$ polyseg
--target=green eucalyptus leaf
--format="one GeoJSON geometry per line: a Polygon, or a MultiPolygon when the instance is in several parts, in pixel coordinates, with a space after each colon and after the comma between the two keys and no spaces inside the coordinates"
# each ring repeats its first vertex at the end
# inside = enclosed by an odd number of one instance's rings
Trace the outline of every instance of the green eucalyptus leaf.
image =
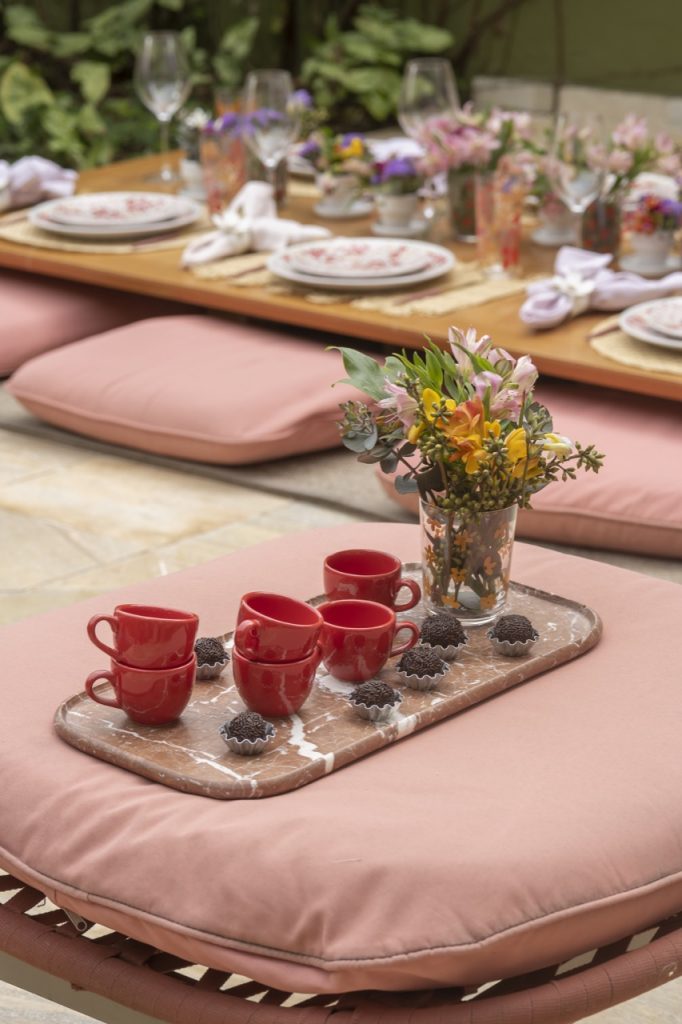
{"type": "Polygon", "coordinates": [[[375,359],[353,349],[337,346],[330,346],[331,349],[335,349],[341,352],[345,370],[349,377],[341,383],[349,383],[376,400],[380,400],[386,396],[384,373],[383,369],[375,359]]]}
{"type": "Polygon", "coordinates": [[[109,64],[101,61],[82,60],[76,62],[71,69],[71,79],[80,86],[83,97],[88,103],[97,104],[102,100],[109,90],[111,79],[111,72],[109,64]]]}
{"type": "Polygon", "coordinates": [[[403,475],[401,476],[396,476],[394,482],[396,490],[399,494],[405,494],[416,493],[419,489],[417,480],[414,476],[403,475]]]}
{"type": "Polygon", "coordinates": [[[54,95],[42,76],[22,62],[16,61],[7,67],[0,80],[0,106],[4,115],[9,123],[15,126],[20,125],[27,111],[33,108],[51,106],[54,102],[54,95]]]}

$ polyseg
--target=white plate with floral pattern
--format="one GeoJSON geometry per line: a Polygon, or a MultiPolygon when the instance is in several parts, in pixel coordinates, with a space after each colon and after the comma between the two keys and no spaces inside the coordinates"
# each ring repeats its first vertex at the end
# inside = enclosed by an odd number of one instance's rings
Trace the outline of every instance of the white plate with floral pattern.
{"type": "Polygon", "coordinates": [[[104,228],[128,226],[136,228],[141,225],[175,219],[188,213],[191,208],[191,202],[185,198],[162,193],[148,192],[103,192],[79,195],[53,200],[42,205],[43,217],[60,224],[75,226],[104,228]]]}
{"type": "Polygon", "coordinates": [[[45,208],[55,201],[51,201],[33,207],[28,213],[28,220],[34,226],[51,233],[70,237],[91,238],[106,240],[122,237],[130,238],[169,233],[194,223],[202,216],[203,210],[202,206],[194,200],[183,198],[183,203],[187,204],[184,213],[163,220],[138,224],[104,224],[95,226],[76,224],[67,224],[52,220],[45,208]]]}
{"type": "Polygon", "coordinates": [[[291,267],[303,273],[335,278],[341,277],[384,277],[414,273],[424,268],[429,260],[428,250],[418,243],[407,241],[383,241],[373,238],[337,238],[312,242],[297,246],[291,252],[291,267]]]}
{"type": "Polygon", "coordinates": [[[394,274],[383,276],[363,276],[357,277],[341,275],[334,277],[327,277],[298,270],[294,264],[293,257],[297,247],[275,251],[268,260],[267,265],[270,272],[293,283],[305,286],[330,290],[368,291],[389,289],[424,283],[447,274],[455,266],[456,260],[453,254],[445,247],[425,242],[419,242],[427,256],[427,264],[420,269],[410,273],[394,274]]]}
{"type": "Polygon", "coordinates": [[[619,318],[619,325],[624,332],[634,338],[643,342],[678,351],[682,351],[682,337],[676,338],[657,331],[650,326],[650,322],[646,314],[654,304],[653,302],[645,302],[631,307],[623,312],[619,318]]]}
{"type": "Polygon", "coordinates": [[[682,297],[673,297],[653,301],[641,304],[636,308],[640,310],[639,314],[651,329],[659,333],[675,339],[682,339],[682,297]]]}

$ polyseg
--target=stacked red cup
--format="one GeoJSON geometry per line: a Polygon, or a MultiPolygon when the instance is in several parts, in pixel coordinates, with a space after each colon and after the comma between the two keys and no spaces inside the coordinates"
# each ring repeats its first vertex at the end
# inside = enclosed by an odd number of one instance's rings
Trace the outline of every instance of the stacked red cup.
{"type": "Polygon", "coordinates": [[[366,549],[349,549],[329,555],[324,563],[324,588],[328,601],[318,607],[324,621],[320,639],[323,663],[330,674],[343,681],[357,683],[367,681],[379,673],[390,657],[397,656],[415,645],[419,638],[419,627],[410,620],[397,621],[395,612],[413,608],[421,598],[420,586],[414,581],[402,577],[402,565],[399,559],[385,552],[366,549]],[[401,644],[395,645],[395,636],[402,631],[407,631],[410,637],[401,644]],[[405,601],[400,601],[398,595],[405,587],[411,594],[405,601]]]}
{"type": "Polygon", "coordinates": [[[242,596],[234,635],[233,674],[236,686],[244,702],[251,710],[267,717],[282,717],[296,713],[310,695],[321,656],[318,643],[323,621],[319,612],[310,605],[286,596],[264,592],[251,592],[242,596]]]}
{"type": "Polygon", "coordinates": [[[107,707],[120,708],[134,721],[148,725],[165,725],[178,719],[190,701],[196,669],[194,647],[199,621],[194,613],[161,607],[130,604],[116,606],[112,615],[95,615],[88,622],[87,630],[90,640],[111,658],[110,669],[91,672],[85,683],[86,692],[92,700],[107,707]],[[113,632],[113,646],[108,645],[96,633],[100,622],[107,622],[113,632]],[[93,687],[100,680],[108,681],[115,693],[112,700],[93,687]]]}

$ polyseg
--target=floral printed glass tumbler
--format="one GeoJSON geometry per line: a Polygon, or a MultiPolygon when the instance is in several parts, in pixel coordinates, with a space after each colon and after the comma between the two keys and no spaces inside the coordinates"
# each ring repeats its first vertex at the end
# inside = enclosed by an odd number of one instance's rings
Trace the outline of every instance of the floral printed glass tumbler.
{"type": "Polygon", "coordinates": [[[200,143],[200,157],[207,202],[210,214],[221,212],[235,196],[246,180],[245,154],[242,139],[242,122],[240,116],[233,112],[228,112],[209,122],[202,129],[200,143]]]}
{"type": "Polygon", "coordinates": [[[510,168],[506,168],[502,162],[494,172],[476,175],[475,208],[477,239],[477,257],[483,271],[488,277],[511,277],[521,272],[521,221],[524,201],[527,191],[527,184],[523,175],[510,168]]]}
{"type": "Polygon", "coordinates": [[[554,432],[550,412],[532,397],[537,371],[528,355],[516,359],[503,349],[495,347],[490,337],[450,328],[450,352],[430,343],[423,353],[395,353],[381,366],[370,357],[349,349],[341,349],[349,381],[372,398],[373,404],[345,402],[341,426],[343,442],[364,463],[379,463],[384,472],[395,473],[395,487],[400,493],[417,492],[421,495],[423,600],[429,610],[448,609],[475,626],[492,620],[506,603],[517,509],[530,507],[533,495],[555,481],[572,479],[579,468],[598,472],[603,460],[601,453],[554,432]]]}

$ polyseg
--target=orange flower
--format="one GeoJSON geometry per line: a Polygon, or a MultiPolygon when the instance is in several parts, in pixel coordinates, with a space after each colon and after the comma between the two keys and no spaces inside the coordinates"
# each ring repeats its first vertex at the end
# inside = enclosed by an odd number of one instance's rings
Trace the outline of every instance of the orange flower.
{"type": "Polygon", "coordinates": [[[467,573],[465,569],[453,569],[451,572],[451,578],[455,584],[462,583],[466,580],[467,573]]]}
{"type": "Polygon", "coordinates": [[[446,595],[442,596],[442,603],[450,608],[457,609],[461,607],[459,602],[453,597],[446,595]]]}
{"type": "Polygon", "coordinates": [[[495,593],[491,593],[480,598],[480,608],[487,610],[491,608],[495,605],[497,599],[497,595],[495,593]]]}

